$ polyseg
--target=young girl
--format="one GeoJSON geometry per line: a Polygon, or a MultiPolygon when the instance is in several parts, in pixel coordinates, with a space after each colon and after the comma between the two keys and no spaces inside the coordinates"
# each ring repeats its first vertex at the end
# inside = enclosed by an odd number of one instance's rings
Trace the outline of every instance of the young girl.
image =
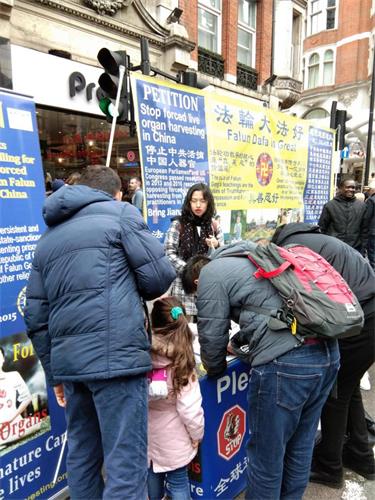
{"type": "Polygon", "coordinates": [[[164,482],[167,481],[169,493],[173,499],[186,500],[191,498],[187,466],[196,454],[199,443],[203,436],[204,430],[204,418],[201,404],[202,400],[199,383],[195,370],[195,362],[192,344],[192,334],[180,302],[174,297],[167,297],[155,301],[151,317],[153,336],[152,340],[153,378],[160,381],[160,374],[165,373],[165,380],[168,396],[164,399],[149,399],[148,448],[149,461],[148,492],[149,500],[160,500],[165,495],[164,482]]]}

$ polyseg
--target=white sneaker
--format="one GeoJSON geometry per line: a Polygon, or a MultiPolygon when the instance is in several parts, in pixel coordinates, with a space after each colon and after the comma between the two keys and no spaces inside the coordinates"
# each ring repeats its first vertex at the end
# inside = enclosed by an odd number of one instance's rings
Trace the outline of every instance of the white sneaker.
{"type": "Polygon", "coordinates": [[[371,389],[371,386],[368,372],[366,371],[362,378],[360,382],[360,388],[367,391],[371,389]]]}

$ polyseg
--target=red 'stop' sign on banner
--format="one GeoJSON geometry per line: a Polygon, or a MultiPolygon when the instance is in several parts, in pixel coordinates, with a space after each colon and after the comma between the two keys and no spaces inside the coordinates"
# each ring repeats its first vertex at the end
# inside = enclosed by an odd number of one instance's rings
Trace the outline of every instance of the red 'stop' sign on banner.
{"type": "Polygon", "coordinates": [[[227,410],[223,415],[217,434],[218,450],[218,455],[225,459],[229,460],[239,451],[246,431],[246,415],[244,410],[240,406],[236,405],[227,410]]]}

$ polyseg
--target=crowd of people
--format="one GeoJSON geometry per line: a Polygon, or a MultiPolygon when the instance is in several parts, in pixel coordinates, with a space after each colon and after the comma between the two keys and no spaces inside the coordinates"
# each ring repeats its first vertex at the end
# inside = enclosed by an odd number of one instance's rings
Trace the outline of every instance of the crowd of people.
{"type": "Polygon", "coordinates": [[[257,243],[240,239],[225,246],[210,187],[201,183],[189,187],[178,217],[172,219],[163,246],[151,233],[141,214],[144,203],[140,178],[131,179],[132,204],[122,202],[121,180],[111,168],[91,165],[73,184],[61,186],[46,199],[43,212],[48,229],[37,244],[27,291],[25,318],[28,334],[43,365],[48,383],[53,387],[58,403],[65,408],[68,438],[67,472],[71,499],[100,498],[161,499],[167,496],[177,500],[190,499],[188,468],[203,438],[205,422],[192,342],[191,323],[197,323],[202,361],[209,377],[221,376],[226,370],[231,322],[238,323],[243,338],[248,339],[249,382],[248,387],[247,499],[301,499],[309,480],[338,488],[343,485],[343,467],[348,467],[369,480],[375,480],[375,458],[368,442],[364,411],[359,386],[361,378],[374,361],[375,282],[373,250],[375,235],[375,183],[371,185],[367,202],[356,200],[354,180],[343,180],[338,195],[324,206],[318,227],[299,222],[279,225],[272,238],[279,247],[291,244],[304,245],[322,256],[342,275],[361,303],[365,319],[361,334],[348,339],[298,338],[287,324],[275,331],[263,309],[279,310],[283,299],[269,280],[256,279],[256,266],[245,256],[256,248],[257,243]],[[315,442],[319,420],[321,424],[320,442],[315,442]]]}

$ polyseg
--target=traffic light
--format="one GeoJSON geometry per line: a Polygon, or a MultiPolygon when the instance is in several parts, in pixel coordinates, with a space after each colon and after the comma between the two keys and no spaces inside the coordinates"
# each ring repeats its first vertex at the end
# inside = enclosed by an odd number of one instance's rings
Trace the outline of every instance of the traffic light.
{"type": "Polygon", "coordinates": [[[187,70],[185,71],[181,71],[179,74],[179,83],[189,86],[194,87],[199,89],[203,89],[207,87],[210,83],[204,80],[198,79],[197,74],[195,71],[187,70]]]}
{"type": "Polygon", "coordinates": [[[342,150],[345,146],[345,138],[347,131],[346,122],[353,117],[345,110],[337,109],[337,101],[332,101],[331,108],[330,127],[337,131],[336,138],[336,145],[335,149],[342,150]]]}
{"type": "Polygon", "coordinates": [[[125,51],[111,51],[103,47],[98,53],[97,58],[99,62],[103,67],[105,71],[99,78],[100,93],[99,94],[99,106],[102,112],[107,116],[107,120],[111,122],[115,114],[115,107],[118,90],[120,91],[118,107],[117,123],[122,124],[129,123],[130,94],[128,78],[129,72],[129,58],[125,51]],[[121,75],[121,65],[125,74],[121,75]]]}

